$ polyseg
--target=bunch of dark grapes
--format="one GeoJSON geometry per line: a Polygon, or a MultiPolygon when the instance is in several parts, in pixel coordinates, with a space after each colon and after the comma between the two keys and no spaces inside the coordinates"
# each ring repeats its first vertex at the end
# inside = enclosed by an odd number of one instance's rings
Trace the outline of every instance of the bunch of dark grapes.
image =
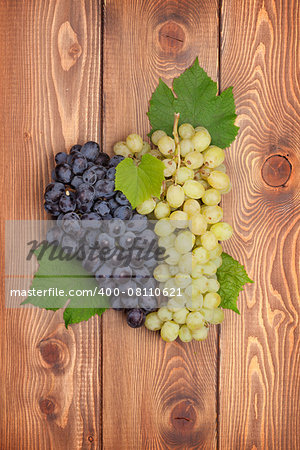
{"type": "Polygon", "coordinates": [[[81,259],[84,268],[94,274],[100,288],[113,290],[117,287],[121,295],[112,295],[110,299],[112,308],[127,311],[127,322],[132,328],[143,326],[147,314],[157,309],[157,300],[155,296],[142,295],[146,292],[153,292],[156,286],[152,273],[157,264],[156,252],[157,246],[157,239],[146,217],[133,210],[126,196],[121,191],[115,191],[115,177],[116,167],[125,157],[116,155],[111,158],[105,153],[101,152],[97,143],[89,141],[82,146],[76,145],[71,148],[70,153],[60,152],[55,156],[56,166],[52,174],[53,182],[47,186],[44,195],[46,211],[57,219],[57,226],[50,229],[47,238],[50,243],[57,243],[63,248],[71,249],[72,253],[81,259]],[[131,295],[142,291],[141,295],[131,295]],[[142,252],[147,248],[147,255],[142,252]]]}

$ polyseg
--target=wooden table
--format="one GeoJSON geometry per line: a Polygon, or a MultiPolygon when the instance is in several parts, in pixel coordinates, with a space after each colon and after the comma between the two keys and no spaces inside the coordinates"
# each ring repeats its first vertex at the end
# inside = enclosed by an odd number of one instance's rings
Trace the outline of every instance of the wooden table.
{"type": "MultiPolygon", "coordinates": [[[[113,311],[65,330],[61,314],[35,309],[6,309],[3,297],[0,322],[1,358],[1,427],[0,448],[4,450],[26,449],[191,449],[209,448],[230,449],[276,449],[295,450],[300,448],[299,285],[299,155],[299,0],[107,0],[103,2],[95,0],[0,0],[1,112],[1,230],[4,237],[4,219],[46,219],[42,204],[43,189],[49,180],[55,153],[90,139],[100,141],[105,151],[111,152],[113,143],[135,130],[145,136],[149,129],[146,113],[150,96],[160,77],[168,82],[192,63],[197,55],[201,64],[222,90],[233,84],[238,116],[239,136],[227,153],[227,164],[234,190],[224,198],[225,219],[234,224],[235,234],[225,249],[244,263],[255,284],[247,286],[239,301],[240,316],[226,311],[226,322],[212,330],[206,342],[189,344],[165,343],[155,334],[143,329],[129,330],[122,314],[113,311]]],[[[4,251],[1,245],[1,267],[4,262],[4,251]]]]}

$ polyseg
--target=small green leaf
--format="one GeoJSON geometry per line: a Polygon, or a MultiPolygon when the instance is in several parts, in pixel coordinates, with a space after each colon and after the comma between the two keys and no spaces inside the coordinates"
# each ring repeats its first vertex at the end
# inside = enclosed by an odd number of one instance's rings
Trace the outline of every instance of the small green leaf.
{"type": "Polygon", "coordinates": [[[234,124],[236,117],[234,100],[232,86],[217,96],[217,83],[213,81],[199,65],[197,57],[194,64],[173,81],[173,90],[177,97],[175,98],[171,89],[160,80],[159,85],[151,97],[148,115],[152,127],[151,134],[158,129],[162,129],[171,137],[174,118],[174,112],[180,113],[179,125],[183,123],[190,123],[194,126],[202,126],[207,128],[212,138],[212,144],[216,145],[222,148],[228,147],[235,138],[239,128],[234,124]]]}
{"type": "Polygon", "coordinates": [[[240,313],[237,307],[237,301],[239,293],[244,290],[243,287],[246,283],[254,283],[248,276],[246,272],[244,267],[237,261],[229,255],[223,252],[222,257],[223,262],[221,266],[217,269],[217,277],[220,284],[220,288],[218,292],[221,297],[222,301],[220,306],[225,309],[230,309],[234,311],[239,314],[240,313]]]}
{"type": "Polygon", "coordinates": [[[133,207],[134,208],[152,196],[159,197],[162,183],[164,179],[164,166],[161,161],[149,154],[146,154],[142,156],[141,162],[138,167],[131,158],[126,158],[118,164],[116,169],[115,184],[115,189],[123,192],[133,207]]]}
{"type": "Polygon", "coordinates": [[[65,306],[69,300],[69,302],[64,312],[64,318],[66,327],[70,324],[88,320],[91,317],[96,314],[100,316],[109,306],[107,297],[103,295],[99,294],[99,287],[94,276],[87,272],[82,266],[81,262],[75,259],[69,260],[61,258],[54,258],[61,252],[61,248],[50,245],[44,252],[42,247],[38,249],[34,252],[39,262],[39,268],[35,274],[29,291],[43,291],[43,295],[32,295],[26,298],[21,305],[30,304],[42,308],[55,311],[65,306]],[[94,295],[70,296],[66,294],[72,289],[74,293],[78,290],[96,294],[94,295]],[[55,295],[59,290],[64,291],[65,295],[55,295]]]}

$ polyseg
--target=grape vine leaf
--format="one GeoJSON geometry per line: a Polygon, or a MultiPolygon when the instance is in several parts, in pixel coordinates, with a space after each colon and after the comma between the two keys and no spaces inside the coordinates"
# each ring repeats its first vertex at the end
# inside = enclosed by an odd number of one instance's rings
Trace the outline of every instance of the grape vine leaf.
{"type": "Polygon", "coordinates": [[[142,156],[140,164],[136,165],[134,161],[130,158],[126,158],[119,163],[116,168],[115,185],[115,190],[122,191],[134,208],[152,196],[159,197],[162,183],[164,179],[164,165],[161,161],[149,154],[146,154],[142,156]]]}
{"type": "Polygon", "coordinates": [[[99,293],[99,287],[94,276],[90,274],[82,267],[82,263],[76,259],[67,260],[67,258],[57,257],[59,248],[49,244],[46,249],[41,246],[33,252],[39,262],[39,268],[35,274],[30,288],[31,294],[22,303],[22,305],[29,304],[48,310],[55,311],[66,306],[63,315],[66,327],[71,324],[87,320],[96,314],[100,316],[109,306],[107,297],[99,293]],[[84,291],[87,296],[67,296],[71,289],[75,294],[77,290],[84,291]],[[42,291],[43,295],[32,295],[33,292],[42,291]],[[59,290],[63,291],[65,295],[58,295],[59,290]]]}
{"type": "Polygon", "coordinates": [[[237,135],[239,128],[234,124],[236,119],[235,106],[232,87],[230,87],[217,96],[218,89],[217,83],[213,81],[199,65],[197,57],[194,64],[179,76],[173,80],[173,92],[161,79],[157,88],[154,92],[150,101],[150,106],[147,114],[152,128],[150,135],[158,129],[162,129],[171,137],[175,112],[180,113],[179,125],[183,123],[190,123],[194,126],[202,126],[207,128],[212,138],[212,144],[216,145],[222,148],[228,147],[234,140],[237,135]]]}
{"type": "Polygon", "coordinates": [[[217,277],[220,284],[220,288],[218,292],[221,297],[221,302],[220,306],[225,309],[230,309],[234,311],[239,314],[240,313],[237,307],[237,301],[239,293],[244,290],[243,287],[245,283],[254,283],[248,276],[243,265],[229,255],[223,252],[222,255],[222,265],[218,268],[217,273],[217,277]]]}

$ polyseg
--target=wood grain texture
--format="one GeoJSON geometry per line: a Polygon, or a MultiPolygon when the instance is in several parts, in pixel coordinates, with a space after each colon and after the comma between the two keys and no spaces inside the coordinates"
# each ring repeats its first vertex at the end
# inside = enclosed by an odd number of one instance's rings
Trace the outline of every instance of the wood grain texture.
{"type": "MultiPolygon", "coordinates": [[[[88,139],[99,140],[100,103],[101,37],[101,7],[98,1],[40,1],[30,0],[25,2],[11,1],[0,1],[0,54],[2,63],[0,69],[1,159],[0,166],[2,183],[1,188],[1,239],[4,243],[4,221],[8,219],[46,219],[42,206],[42,196],[54,164],[54,154],[77,142],[81,143],[88,139]]],[[[61,312],[55,313],[32,309],[5,309],[4,280],[2,276],[2,295],[0,325],[1,359],[1,398],[0,449],[54,449],[97,448],[101,439],[101,337],[100,320],[95,319],[67,330],[63,324],[61,312]]],[[[5,260],[1,244],[1,264],[5,260]]]]}
{"type": "MultiPolygon", "coordinates": [[[[128,327],[122,314],[110,311],[103,316],[103,449],[125,449],[216,448],[217,330],[213,328],[207,342],[184,345],[177,343],[165,344],[156,333],[151,333],[145,329],[133,330],[128,327]]],[[[103,75],[104,97],[104,149],[111,153],[112,144],[136,131],[145,136],[149,130],[147,116],[148,102],[160,76],[168,82],[190,65],[198,55],[203,66],[213,78],[217,79],[218,47],[218,11],[216,1],[158,1],[126,0],[121,3],[115,0],[107,0],[105,9],[104,38],[104,71],[103,75]]]]}
{"type": "Polygon", "coordinates": [[[228,313],[221,329],[221,336],[219,441],[221,449],[300,449],[299,418],[300,414],[299,289],[299,233],[300,229],[299,128],[299,42],[299,2],[295,0],[250,0],[246,2],[235,0],[224,0],[222,11],[221,89],[233,84],[239,118],[238,123],[241,128],[237,140],[228,153],[227,161],[234,189],[223,201],[225,216],[234,226],[235,234],[226,247],[229,252],[244,263],[255,284],[247,288],[240,298],[241,317],[228,313]]]}

